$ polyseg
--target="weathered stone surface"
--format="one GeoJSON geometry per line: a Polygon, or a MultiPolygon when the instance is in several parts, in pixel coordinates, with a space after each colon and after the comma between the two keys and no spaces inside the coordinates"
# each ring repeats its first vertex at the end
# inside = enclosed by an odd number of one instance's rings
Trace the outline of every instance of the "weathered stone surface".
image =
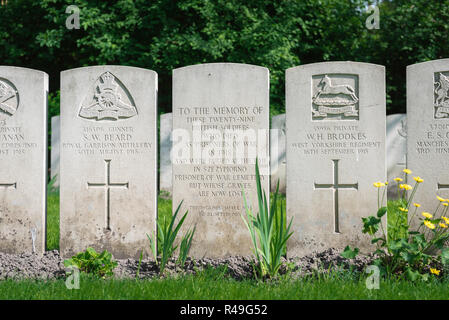
{"type": "Polygon", "coordinates": [[[172,164],[170,155],[172,148],[172,144],[171,137],[173,121],[172,117],[172,113],[161,114],[160,119],[160,163],[159,161],[160,169],[160,174],[159,179],[160,187],[159,185],[160,190],[172,193],[172,164]]]}
{"type": "Polygon", "coordinates": [[[61,237],[60,241],[61,253],[65,258],[91,246],[98,251],[107,249],[117,258],[138,257],[141,250],[149,253],[147,235],[155,231],[155,221],[157,209],[157,180],[156,171],[157,147],[157,110],[156,106],[157,74],[153,71],[139,68],[118,66],[95,66],[64,71],[61,75],[61,132],[60,223],[61,237]]]}
{"type": "Polygon", "coordinates": [[[279,192],[285,195],[286,189],[286,145],[285,114],[282,114],[272,117],[271,121],[270,138],[270,169],[271,175],[270,186],[271,192],[275,192],[278,181],[279,181],[279,192]]]}
{"type": "Polygon", "coordinates": [[[47,163],[47,109],[48,75],[40,71],[16,67],[0,66],[0,158],[2,165],[0,171],[0,251],[8,253],[37,253],[42,254],[45,250],[46,228],[45,224],[47,163]]]}
{"type": "MultiPolygon", "coordinates": [[[[414,197],[414,202],[420,203],[422,211],[434,212],[439,202],[435,195],[445,198],[449,198],[449,163],[448,159],[449,151],[449,59],[442,59],[407,66],[407,167],[412,170],[413,176],[419,176],[424,179],[414,197]]],[[[415,181],[410,177],[408,183],[413,185],[415,181]]]]}
{"type": "Polygon", "coordinates": [[[389,184],[388,187],[388,199],[396,199],[399,197],[398,193],[397,182],[393,180],[397,177],[403,177],[404,175],[403,171],[406,167],[406,154],[407,148],[406,144],[407,138],[407,119],[406,114],[393,114],[386,117],[386,147],[387,169],[387,175],[389,184]]]}
{"type": "Polygon", "coordinates": [[[385,155],[385,75],[383,66],[352,62],[328,62],[305,65],[288,69],[286,73],[287,180],[287,217],[293,219],[293,235],[288,243],[287,252],[289,256],[302,256],[312,252],[332,247],[343,248],[348,245],[359,247],[363,252],[370,248],[370,237],[362,233],[362,218],[371,215],[377,211],[377,191],[373,186],[373,182],[386,180],[385,155]]]}
{"type": "Polygon", "coordinates": [[[60,116],[55,116],[51,118],[51,152],[50,156],[51,160],[51,179],[54,180],[52,187],[59,188],[60,159],[60,116]]]}
{"type": "Polygon", "coordinates": [[[262,187],[267,193],[269,189],[269,161],[268,157],[269,123],[269,72],[266,68],[250,65],[227,63],[215,63],[184,67],[173,70],[173,210],[183,201],[181,212],[189,211],[185,229],[195,224],[197,228],[191,252],[192,257],[221,257],[233,255],[248,255],[252,253],[250,235],[240,215],[244,213],[244,205],[242,193],[243,188],[255,212],[258,212],[255,176],[255,158],[257,154],[261,165],[262,187]],[[245,154],[236,156],[240,149],[246,150],[245,154]],[[216,158],[207,157],[213,152],[216,158]],[[251,147],[243,145],[246,140],[251,147]],[[228,150],[234,145],[235,150],[228,150]],[[201,137],[205,143],[201,145],[201,137]],[[243,133],[247,138],[243,140],[243,133]]]}

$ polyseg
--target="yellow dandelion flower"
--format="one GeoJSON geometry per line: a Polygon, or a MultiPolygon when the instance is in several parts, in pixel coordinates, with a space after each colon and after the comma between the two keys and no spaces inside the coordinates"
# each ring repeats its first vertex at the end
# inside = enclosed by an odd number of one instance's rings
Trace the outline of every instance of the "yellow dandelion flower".
{"type": "Polygon", "coordinates": [[[400,184],[400,189],[410,190],[414,188],[413,187],[407,184],[400,184]]]}
{"type": "Polygon", "coordinates": [[[415,179],[414,180],[418,183],[420,183],[424,181],[423,179],[418,176],[413,178],[415,179]]]}
{"type": "Polygon", "coordinates": [[[385,186],[385,184],[381,182],[376,182],[372,184],[377,188],[379,188],[385,186]]]}
{"type": "Polygon", "coordinates": [[[422,212],[422,214],[425,218],[430,219],[434,216],[428,212],[422,212]]]}
{"type": "Polygon", "coordinates": [[[398,209],[403,212],[408,212],[408,209],[401,207],[398,209]]]}
{"type": "Polygon", "coordinates": [[[445,202],[447,200],[438,196],[436,196],[439,201],[441,202],[445,202]]]}
{"type": "Polygon", "coordinates": [[[435,229],[436,226],[434,224],[427,220],[425,220],[424,223],[424,225],[430,229],[433,229],[431,230],[435,229]]]}
{"type": "Polygon", "coordinates": [[[407,174],[411,174],[413,172],[409,169],[404,169],[403,172],[407,174]]]}
{"type": "Polygon", "coordinates": [[[393,180],[397,182],[402,182],[403,180],[404,179],[398,177],[393,180]]]}
{"type": "Polygon", "coordinates": [[[449,227],[445,224],[440,222],[439,225],[441,228],[447,228],[449,227]]]}
{"type": "Polygon", "coordinates": [[[449,203],[442,203],[442,205],[447,207],[448,205],[449,207],[449,203]]]}
{"type": "Polygon", "coordinates": [[[443,216],[442,219],[446,222],[444,223],[449,224],[449,218],[443,216]]]}
{"type": "Polygon", "coordinates": [[[438,275],[440,274],[440,270],[434,268],[430,268],[430,272],[433,274],[438,275]]]}
{"type": "Polygon", "coordinates": [[[388,185],[388,181],[387,181],[383,184],[388,185]]]}
{"type": "Polygon", "coordinates": [[[418,208],[422,206],[421,205],[417,203],[414,203],[413,205],[418,208]]]}

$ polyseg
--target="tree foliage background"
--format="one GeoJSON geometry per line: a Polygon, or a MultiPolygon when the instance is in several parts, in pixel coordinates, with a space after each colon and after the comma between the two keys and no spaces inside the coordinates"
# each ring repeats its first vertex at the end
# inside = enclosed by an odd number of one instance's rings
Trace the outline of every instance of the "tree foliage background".
{"type": "Polygon", "coordinates": [[[0,7],[0,64],[20,66],[42,70],[50,74],[50,116],[59,114],[59,73],[63,70],[85,66],[103,64],[113,64],[135,66],[155,70],[159,75],[159,108],[161,112],[171,112],[171,75],[173,69],[192,64],[216,62],[234,62],[260,65],[269,68],[271,76],[271,114],[284,113],[284,75],[287,68],[303,64],[325,61],[348,60],[380,64],[386,66],[387,80],[387,113],[405,112],[405,96],[406,66],[418,62],[449,57],[448,34],[449,23],[449,0],[436,1],[422,0],[385,0],[378,3],[380,11],[380,29],[366,29],[365,22],[368,16],[367,7],[372,2],[357,0],[256,0],[252,1],[234,0],[122,0],[110,1],[76,0],[71,1],[55,0],[8,0],[7,4],[0,7]],[[74,4],[80,8],[80,29],[67,30],[65,22],[68,16],[66,7],[74,4]]]}

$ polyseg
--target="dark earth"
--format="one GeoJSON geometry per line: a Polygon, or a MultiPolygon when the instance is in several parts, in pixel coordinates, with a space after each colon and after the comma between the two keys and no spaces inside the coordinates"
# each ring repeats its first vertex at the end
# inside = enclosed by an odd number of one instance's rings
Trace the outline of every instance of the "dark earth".
{"type": "MultiPolygon", "coordinates": [[[[21,279],[25,278],[38,279],[52,279],[65,277],[64,261],[57,250],[48,251],[42,256],[35,254],[23,254],[17,255],[0,253],[0,279],[21,279]]],[[[330,268],[347,269],[363,272],[364,268],[371,262],[372,258],[360,255],[354,259],[346,259],[340,256],[341,250],[330,249],[321,252],[317,252],[304,257],[285,260],[280,272],[281,274],[290,273],[293,279],[316,272],[327,272],[330,268]]],[[[171,259],[166,267],[165,275],[172,276],[187,274],[194,274],[207,268],[214,267],[227,266],[227,275],[238,280],[250,278],[254,278],[252,258],[236,256],[227,258],[217,259],[204,258],[195,260],[188,258],[183,270],[175,262],[175,258],[171,259]]],[[[139,261],[132,259],[116,260],[119,264],[114,270],[114,278],[135,278],[137,273],[139,261]]],[[[158,267],[154,261],[148,260],[142,260],[139,274],[139,278],[152,278],[159,277],[158,267]]]]}

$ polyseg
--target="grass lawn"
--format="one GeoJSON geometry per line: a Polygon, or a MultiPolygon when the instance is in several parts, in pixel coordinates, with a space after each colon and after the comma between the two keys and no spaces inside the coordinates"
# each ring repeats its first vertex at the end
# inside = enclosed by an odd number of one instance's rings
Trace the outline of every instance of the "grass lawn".
{"type": "Polygon", "coordinates": [[[365,280],[346,279],[340,276],[310,279],[294,280],[285,278],[273,283],[263,283],[252,280],[238,281],[222,277],[222,270],[207,270],[198,275],[160,280],[102,280],[85,277],[81,277],[79,290],[67,290],[64,280],[44,281],[28,280],[24,281],[0,280],[0,299],[134,299],[181,299],[194,300],[198,299],[211,300],[233,299],[238,300],[266,300],[281,299],[290,300],[303,299],[310,300],[321,299],[325,300],[346,299],[449,299],[448,282],[436,282],[414,284],[404,281],[381,281],[379,290],[368,290],[365,285],[365,280]]]}
{"type": "MultiPolygon", "coordinates": [[[[208,269],[198,274],[179,277],[154,280],[117,280],[111,279],[103,280],[81,275],[80,290],[68,290],[65,285],[65,280],[53,280],[49,281],[37,280],[6,280],[0,281],[0,299],[190,299],[212,299],[216,300],[225,299],[306,299],[310,300],[319,299],[331,300],[336,299],[449,299],[449,280],[439,281],[432,279],[427,283],[412,283],[407,281],[381,280],[379,290],[367,290],[365,283],[366,275],[357,276],[348,272],[328,274],[320,277],[310,277],[296,280],[283,276],[276,281],[270,283],[253,280],[238,281],[224,276],[224,269],[208,269]]],[[[59,249],[59,194],[50,192],[48,196],[47,239],[47,250],[59,249]]],[[[172,205],[170,200],[159,198],[159,216],[164,217],[171,215],[172,205]]],[[[285,207],[285,197],[280,204],[285,207]]]]}

